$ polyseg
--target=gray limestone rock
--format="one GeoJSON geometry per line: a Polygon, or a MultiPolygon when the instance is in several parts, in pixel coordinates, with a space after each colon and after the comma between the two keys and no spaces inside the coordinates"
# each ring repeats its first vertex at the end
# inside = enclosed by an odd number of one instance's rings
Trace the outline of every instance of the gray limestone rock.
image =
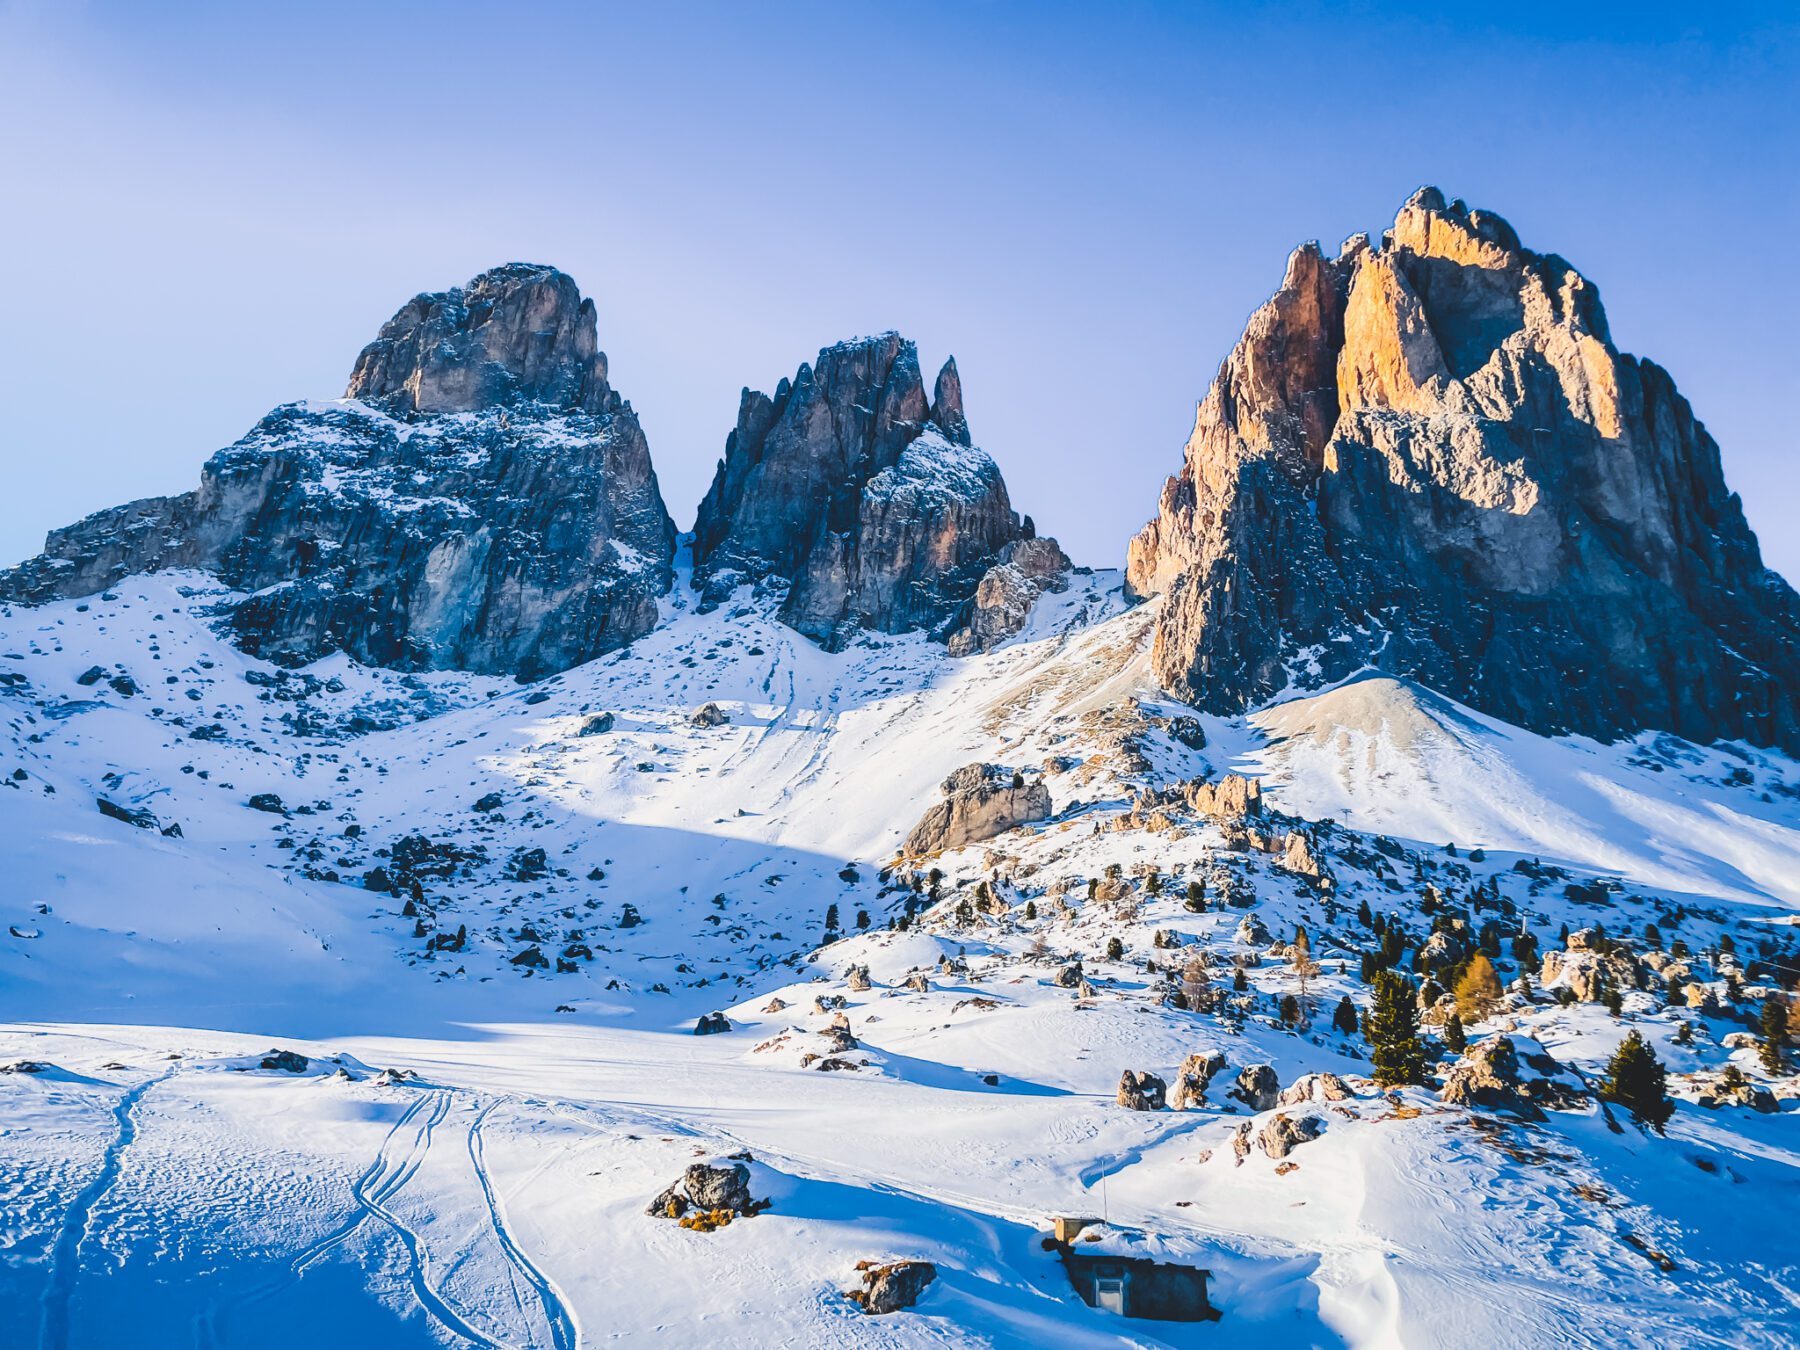
{"type": "Polygon", "coordinates": [[[995,461],[971,444],[954,362],[945,365],[928,404],[915,346],[893,332],[824,349],[770,397],[747,389],[712,485],[698,512],[694,540],[695,582],[706,605],[717,605],[736,584],[778,578],[790,583],[780,612],[784,622],[831,647],[842,646],[859,629],[896,633],[914,629],[945,630],[964,612],[981,579],[1007,544],[1031,537],[1032,529],[1015,514],[995,461]]]}
{"type": "Polygon", "coordinates": [[[657,598],[672,582],[673,532],[635,413],[608,387],[595,340],[593,307],[554,269],[513,264],[481,275],[466,288],[411,300],[358,359],[345,403],[284,405],[205,464],[197,491],[114,507],[49,535],[44,554],[0,575],[0,598],[32,604],[100,591],[133,573],[170,569],[204,570],[246,597],[226,600],[219,618],[246,652],[292,666],[342,649],[362,662],[405,669],[457,668],[536,679],[634,641],[657,623],[657,598]]]}

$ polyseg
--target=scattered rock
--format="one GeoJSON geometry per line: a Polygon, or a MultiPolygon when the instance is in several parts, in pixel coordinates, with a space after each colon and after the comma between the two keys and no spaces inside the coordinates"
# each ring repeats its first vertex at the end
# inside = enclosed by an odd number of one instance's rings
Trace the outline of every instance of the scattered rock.
{"type": "Polygon", "coordinates": [[[295,1052],[284,1050],[271,1050],[260,1061],[259,1067],[264,1070],[282,1071],[293,1074],[305,1073],[309,1066],[308,1058],[295,1052]]]}
{"type": "Polygon", "coordinates": [[[273,814],[286,815],[287,811],[280,796],[273,792],[263,792],[252,795],[246,803],[250,809],[273,814]]]}
{"type": "Polygon", "coordinates": [[[862,1288],[847,1291],[846,1297],[861,1306],[865,1313],[876,1315],[888,1314],[913,1306],[926,1288],[937,1276],[936,1265],[925,1261],[908,1260],[879,1264],[861,1261],[856,1269],[861,1272],[862,1288]]]}
{"type": "Polygon", "coordinates": [[[1263,1127],[1258,1136],[1258,1141],[1266,1154],[1272,1159],[1283,1159],[1299,1144],[1313,1140],[1323,1132],[1325,1123],[1321,1117],[1310,1115],[1296,1119],[1278,1111],[1263,1127]]]}
{"type": "Polygon", "coordinates": [[[1164,1109],[1166,1102],[1166,1083],[1154,1074],[1142,1071],[1124,1070],[1119,1084],[1116,1100],[1119,1106],[1138,1111],[1155,1111],[1164,1109]]]}
{"type": "Polygon", "coordinates": [[[1275,1070],[1268,1064],[1245,1066],[1240,1072],[1233,1087],[1227,1095],[1249,1107],[1252,1111],[1261,1112],[1274,1108],[1277,1104],[1279,1091],[1279,1081],[1275,1070]]]}
{"type": "Polygon", "coordinates": [[[1176,1074],[1170,1106],[1173,1110],[1197,1109],[1206,1106],[1206,1092],[1214,1076],[1226,1068],[1226,1057],[1219,1051],[1190,1053],[1183,1061],[1176,1074]]]}

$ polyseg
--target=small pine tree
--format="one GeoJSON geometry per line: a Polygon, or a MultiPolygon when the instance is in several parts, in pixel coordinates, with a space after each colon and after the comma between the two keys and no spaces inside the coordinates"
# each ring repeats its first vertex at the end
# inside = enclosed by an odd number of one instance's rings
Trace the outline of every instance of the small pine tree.
{"type": "Polygon", "coordinates": [[[1455,985],[1454,992],[1458,1014],[1466,1021],[1481,1021],[1493,1006],[1500,1001],[1503,991],[1493,965],[1485,953],[1477,953],[1469,963],[1467,969],[1455,985]]]}
{"type": "Polygon", "coordinates": [[[1718,949],[1721,954],[1736,954],[1736,946],[1735,942],[1729,933],[1721,933],[1718,944],[1718,949]]]}
{"type": "Polygon", "coordinates": [[[1025,782],[1023,774],[1019,771],[1015,771],[1012,777],[1011,784],[1012,791],[1022,790],[1025,786],[1025,782]]]}
{"type": "Polygon", "coordinates": [[[1029,921],[1036,920],[1038,916],[1037,908],[1034,900],[1028,900],[1024,912],[1024,918],[1029,921]]]}
{"type": "Polygon", "coordinates": [[[1445,1022],[1443,1036],[1444,1045],[1451,1053],[1460,1054],[1467,1048],[1467,1037],[1462,1021],[1456,1013],[1452,1012],[1445,1022]]]}
{"type": "Polygon", "coordinates": [[[1786,1002],[1779,994],[1771,994],[1764,1003],[1759,1018],[1759,1024],[1763,1037],[1759,1050],[1762,1065],[1772,1074],[1780,1074],[1783,1066],[1783,1050],[1786,1044],[1789,1012],[1786,1002]]]}
{"type": "Polygon", "coordinates": [[[1363,1033],[1370,1045],[1375,1081],[1383,1087],[1422,1082],[1424,1077],[1425,1051],[1419,1036],[1418,1014],[1413,987],[1405,977],[1391,970],[1377,972],[1373,985],[1373,1002],[1364,1019],[1363,1033]]]}
{"type": "Polygon", "coordinates": [[[1655,923],[1647,923],[1644,930],[1644,940],[1651,949],[1661,949],[1663,942],[1663,937],[1661,931],[1655,923]]]}
{"type": "Polygon", "coordinates": [[[1124,957],[1124,946],[1120,937],[1114,936],[1108,940],[1105,951],[1108,960],[1117,961],[1124,957]]]}
{"type": "Polygon", "coordinates": [[[1235,971],[1232,984],[1234,992],[1241,993],[1247,992],[1249,986],[1244,970],[1240,968],[1235,971]]]}
{"type": "Polygon", "coordinates": [[[1146,877],[1144,881],[1144,890],[1147,895],[1154,896],[1161,895],[1163,884],[1160,874],[1153,869],[1146,877]]]}
{"type": "Polygon", "coordinates": [[[1189,883],[1186,890],[1185,908],[1190,912],[1197,913],[1204,912],[1206,906],[1205,895],[1205,889],[1202,883],[1195,881],[1189,883]]]}
{"type": "Polygon", "coordinates": [[[866,909],[859,909],[856,916],[856,927],[860,930],[866,930],[870,927],[871,921],[870,915],[866,909]]]}
{"type": "Polygon", "coordinates": [[[1357,1016],[1355,1007],[1347,995],[1342,997],[1333,1014],[1332,1024],[1335,1030],[1345,1036],[1355,1035],[1357,1028],[1357,1016]]]}
{"type": "Polygon", "coordinates": [[[1602,1000],[1611,1016],[1617,1018],[1622,1016],[1622,993],[1615,987],[1609,987],[1603,993],[1602,1000]]]}
{"type": "Polygon", "coordinates": [[[1367,899],[1363,898],[1359,903],[1357,913],[1359,922],[1365,927],[1371,927],[1373,923],[1373,915],[1367,899]]]}
{"type": "Polygon", "coordinates": [[[1666,1091],[1666,1071],[1651,1048],[1635,1029],[1626,1036],[1609,1062],[1606,1075],[1600,1086],[1600,1096],[1627,1109],[1635,1119],[1661,1133],[1675,1108],[1666,1091]]]}
{"type": "Polygon", "coordinates": [[[1283,1025],[1291,1027],[1297,1024],[1300,1018],[1299,1002],[1293,994],[1288,994],[1281,997],[1278,1007],[1279,1011],[1279,1019],[1283,1025]]]}
{"type": "Polygon", "coordinates": [[[834,933],[838,930],[840,921],[839,908],[836,903],[831,903],[826,912],[824,926],[827,933],[834,933]]]}
{"type": "Polygon", "coordinates": [[[1673,1039],[1675,1044],[1688,1045],[1692,1043],[1694,1024],[1690,1021],[1682,1021],[1678,1027],[1673,1039]]]}

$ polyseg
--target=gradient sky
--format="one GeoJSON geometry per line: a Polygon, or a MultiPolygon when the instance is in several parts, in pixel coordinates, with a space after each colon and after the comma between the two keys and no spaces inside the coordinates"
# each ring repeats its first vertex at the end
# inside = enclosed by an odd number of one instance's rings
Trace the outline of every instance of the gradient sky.
{"type": "Polygon", "coordinates": [[[1600,287],[1618,344],[1665,365],[1718,439],[1770,564],[1800,579],[1799,381],[1800,21],[1795,5],[1479,5],[1307,5],[819,5],[93,4],[0,2],[0,255],[7,268],[0,333],[0,564],[35,553],[45,530],[117,501],[192,487],[203,459],[284,400],[338,396],[358,350],[403,301],[511,259],[560,265],[596,300],[614,385],[638,408],[672,514],[688,527],[747,384],[765,389],[836,339],[894,327],[918,341],[927,373],[955,353],[975,438],[1001,462],[1015,502],[1081,562],[1117,566],[1178,456],[1213,371],[1300,241],[1378,230],[1424,181],[1509,217],[1529,247],[1562,253],[1600,287]]]}

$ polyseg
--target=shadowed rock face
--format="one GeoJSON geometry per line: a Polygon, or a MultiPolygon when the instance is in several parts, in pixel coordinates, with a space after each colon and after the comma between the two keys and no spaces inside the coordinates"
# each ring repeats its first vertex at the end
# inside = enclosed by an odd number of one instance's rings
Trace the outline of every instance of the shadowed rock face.
{"type": "Polygon", "coordinates": [[[49,535],[44,554],[0,576],[0,597],[30,603],[93,593],[135,572],[195,567],[253,595],[233,606],[224,619],[246,651],[295,664],[341,649],[366,662],[408,669],[457,668],[535,678],[588,660],[650,631],[670,580],[674,535],[635,414],[606,384],[591,305],[555,270],[516,264],[481,275],[466,288],[411,300],[358,359],[347,403],[284,405],[205,464],[197,491],[115,507],[49,535]]]}
{"type": "Polygon", "coordinates": [[[1181,473],[1165,485],[1159,514],[1131,544],[1128,580],[1138,595],[1165,594],[1153,661],[1169,690],[1213,712],[1233,713],[1291,688],[1319,687],[1367,666],[1413,678],[1489,713],[1537,730],[1614,736],[1657,727],[1697,740],[1735,737],[1800,750],[1800,597],[1762,565],[1756,542],[1723,479],[1718,448],[1663,370],[1614,348],[1596,290],[1561,258],[1527,251],[1503,219],[1421,189],[1377,247],[1358,235],[1333,259],[1309,244],[1293,254],[1279,292],[1255,314],[1200,408],[1181,473]]]}
{"type": "Polygon", "coordinates": [[[739,416],[695,526],[696,584],[714,601],[739,582],[778,578],[791,582],[781,615],[791,626],[833,647],[861,628],[894,633],[920,628],[945,630],[964,612],[981,578],[1005,545],[1033,534],[1012,510],[1004,482],[991,457],[971,444],[955,362],[945,364],[928,403],[914,345],[892,333],[822,349],[815,365],[802,365],[793,381],[781,381],[773,397],[745,390],[739,416]]]}

